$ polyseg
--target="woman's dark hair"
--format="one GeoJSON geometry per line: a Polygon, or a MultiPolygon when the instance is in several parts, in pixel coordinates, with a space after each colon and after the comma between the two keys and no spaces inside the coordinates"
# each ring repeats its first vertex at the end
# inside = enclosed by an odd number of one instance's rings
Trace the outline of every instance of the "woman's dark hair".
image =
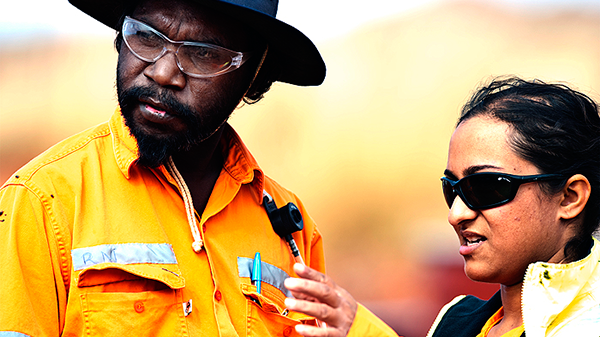
{"type": "MultiPolygon", "coordinates": [[[[277,61],[279,57],[275,51],[269,50],[266,57],[263,61],[260,69],[250,87],[243,98],[244,102],[248,104],[252,104],[261,100],[266,92],[268,92],[273,82],[277,81],[280,78],[281,70],[277,61]]],[[[123,41],[121,29],[126,16],[131,16],[141,0],[134,1],[126,1],[124,5],[124,10],[118,22],[116,29],[116,36],[114,42],[115,47],[117,52],[120,52],[123,41]]],[[[254,53],[256,57],[260,58],[265,45],[260,44],[262,49],[254,53]]],[[[258,66],[260,60],[255,60],[254,64],[258,66]]],[[[258,40],[263,40],[259,38],[258,40]]]]}
{"type": "Polygon", "coordinates": [[[567,178],[556,182],[549,182],[539,185],[549,194],[554,194],[561,190],[569,178],[576,174],[583,174],[591,183],[591,194],[582,214],[583,220],[579,233],[566,244],[564,253],[568,263],[586,257],[592,245],[592,234],[600,226],[600,118],[597,104],[587,96],[562,84],[548,84],[539,80],[527,81],[515,77],[496,79],[476,92],[463,108],[457,126],[468,119],[478,116],[486,116],[500,120],[510,125],[511,129],[509,143],[514,152],[533,164],[543,173],[564,174],[567,178]]]}

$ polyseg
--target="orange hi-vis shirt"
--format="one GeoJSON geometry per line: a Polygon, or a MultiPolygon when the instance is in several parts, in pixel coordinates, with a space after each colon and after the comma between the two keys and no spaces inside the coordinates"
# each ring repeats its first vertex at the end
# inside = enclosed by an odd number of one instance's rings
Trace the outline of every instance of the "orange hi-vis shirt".
{"type": "MultiPolygon", "coordinates": [[[[283,285],[283,279],[293,275],[294,260],[286,243],[274,232],[262,203],[263,190],[272,196],[279,207],[291,202],[296,203],[303,216],[305,229],[292,235],[306,264],[320,271],[325,270],[321,235],[298,198],[265,175],[233,129],[227,125],[221,141],[225,162],[203,214],[195,214],[204,247],[198,254],[190,247],[193,241],[181,192],[175,180],[164,167],[149,169],[135,164],[137,147],[117,110],[110,121],[71,137],[53,147],[24,166],[3,185],[0,193],[0,336],[223,336],[298,336],[293,327],[301,322],[313,325],[314,319],[302,314],[285,310],[284,299],[290,295],[283,285]],[[260,295],[251,280],[253,259],[256,252],[261,252],[262,290],[260,295]]],[[[391,329],[360,305],[350,336],[397,336],[391,329]]]]}

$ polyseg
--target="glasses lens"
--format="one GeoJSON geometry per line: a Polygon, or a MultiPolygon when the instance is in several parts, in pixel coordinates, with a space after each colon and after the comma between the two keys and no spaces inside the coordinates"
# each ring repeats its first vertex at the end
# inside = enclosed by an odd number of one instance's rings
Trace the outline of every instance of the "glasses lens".
{"type": "Polygon", "coordinates": [[[454,201],[457,195],[454,190],[450,182],[442,178],[442,188],[445,200],[449,208],[451,208],[454,201]]]}
{"type": "Polygon", "coordinates": [[[476,175],[467,177],[461,180],[460,187],[463,194],[470,204],[475,208],[483,208],[500,203],[508,201],[511,199],[512,185],[511,180],[507,177],[492,174],[490,175],[476,175]]]}
{"type": "Polygon", "coordinates": [[[150,27],[138,22],[132,21],[126,21],[123,27],[123,37],[126,43],[134,54],[135,54],[142,59],[149,62],[153,62],[163,51],[165,42],[163,38],[154,32],[150,27]]]}
{"type": "Polygon", "coordinates": [[[224,49],[209,45],[189,44],[184,44],[179,48],[178,53],[180,64],[184,71],[194,74],[203,75],[210,75],[219,73],[228,69],[232,64],[233,58],[238,54],[224,49]]]}
{"type": "Polygon", "coordinates": [[[124,41],[134,55],[146,62],[154,62],[170,50],[176,54],[178,65],[183,72],[194,77],[208,77],[222,74],[238,68],[244,62],[243,55],[250,55],[240,53],[218,46],[199,42],[177,41],[172,41],[162,34],[151,27],[143,23],[127,17],[124,22],[122,31],[124,41]],[[176,50],[167,47],[171,45],[177,48],[176,50]]]}

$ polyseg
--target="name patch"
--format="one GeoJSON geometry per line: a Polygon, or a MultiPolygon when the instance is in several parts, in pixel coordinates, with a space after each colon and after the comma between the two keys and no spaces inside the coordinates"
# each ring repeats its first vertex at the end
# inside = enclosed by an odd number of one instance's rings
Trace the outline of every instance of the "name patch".
{"type": "Polygon", "coordinates": [[[177,260],[170,244],[162,243],[156,243],[152,244],[144,243],[128,243],[124,244],[111,244],[73,249],[71,252],[73,267],[75,271],[99,264],[104,263],[135,264],[143,263],[164,264],[177,264],[177,260]]]}

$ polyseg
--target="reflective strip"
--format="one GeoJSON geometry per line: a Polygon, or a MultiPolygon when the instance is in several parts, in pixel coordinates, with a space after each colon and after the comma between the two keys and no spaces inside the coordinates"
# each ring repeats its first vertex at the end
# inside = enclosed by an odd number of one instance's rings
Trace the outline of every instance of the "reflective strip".
{"type": "Polygon", "coordinates": [[[23,334],[18,332],[6,331],[0,331],[0,337],[30,337],[29,335],[23,334]]]}
{"type": "Polygon", "coordinates": [[[80,270],[88,267],[107,262],[125,264],[151,263],[156,264],[177,264],[177,260],[170,244],[162,243],[153,244],[135,243],[128,243],[126,244],[111,244],[88,247],[78,248],[71,251],[73,266],[74,270],[80,270]]]}
{"type": "MultiPolygon", "coordinates": [[[[283,292],[287,297],[292,297],[291,293],[284,285],[284,280],[290,276],[287,273],[281,269],[265,262],[261,261],[261,267],[262,281],[271,285],[277,288],[283,292]]],[[[252,274],[253,264],[254,259],[243,257],[237,257],[239,277],[247,277],[251,278],[252,274]]]]}

